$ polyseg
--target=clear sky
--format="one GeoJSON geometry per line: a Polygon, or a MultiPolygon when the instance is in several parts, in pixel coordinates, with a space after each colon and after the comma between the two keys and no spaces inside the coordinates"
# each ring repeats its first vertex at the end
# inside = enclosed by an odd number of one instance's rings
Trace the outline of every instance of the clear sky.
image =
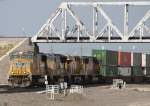
{"type": "MultiPolygon", "coordinates": [[[[24,34],[23,32],[25,32],[27,34],[34,35],[40,28],[45,22],[48,18],[56,9],[60,4],[60,3],[65,0],[0,0],[0,35],[11,36],[20,36],[24,34]]],[[[145,7],[140,7],[136,6],[138,7],[132,7],[128,9],[130,9],[129,18],[130,19],[129,22],[131,27],[130,29],[137,23],[150,7],[149,6],[145,7]]],[[[119,8],[107,7],[106,8],[104,7],[105,10],[112,19],[115,24],[120,27],[121,32],[123,29],[123,9],[119,8]]],[[[87,8],[81,8],[80,10],[81,12],[78,11],[77,14],[79,14],[82,19],[83,17],[86,24],[86,21],[89,21],[89,17],[92,16],[88,11],[87,13],[87,8]],[[87,16],[89,16],[88,17],[84,17],[87,16]],[[83,13],[84,11],[84,15],[83,13]]],[[[103,0],[104,1],[135,1],[135,0],[103,0]]],[[[69,1],[84,1],[82,0],[66,0],[69,1]]],[[[93,1],[91,0],[83,0],[86,1],[93,1]]],[[[94,0],[97,1],[103,1],[101,0],[94,0]]],[[[136,0],[137,1],[141,1],[140,0],[136,0]]],[[[77,9],[75,8],[75,10],[79,10],[77,9]]],[[[90,25],[91,27],[91,23],[89,23],[90,25]]]]}
{"type": "Polygon", "coordinates": [[[36,33],[45,22],[53,11],[55,10],[60,3],[61,0],[0,0],[0,35],[10,36],[14,36],[19,35],[19,36],[23,35],[23,33],[22,29],[24,29],[24,32],[32,35],[36,33]]]}
{"type": "MultiPolygon", "coordinates": [[[[62,1],[63,0],[0,0],[0,36],[16,36],[29,35],[31,36],[35,34],[45,22],[51,14],[59,6],[62,1]]],[[[89,55],[92,48],[101,48],[102,45],[104,45],[106,49],[118,49],[118,45],[122,45],[122,49],[125,50],[130,51],[133,47],[129,44],[85,44],[87,45],[83,46],[83,51],[85,55],[89,55]]],[[[131,30],[146,12],[150,7],[148,6],[144,6],[146,7],[134,7],[130,8],[130,24],[130,30],[131,30]]],[[[120,14],[122,10],[118,8],[114,8],[105,7],[106,11],[113,20],[116,25],[120,28],[121,32],[123,32],[123,18],[122,14],[120,14]]],[[[79,46],[74,46],[68,47],[71,45],[65,44],[53,44],[54,51],[57,52],[65,53],[78,54],[80,53],[80,44],[77,45],[79,46]]],[[[136,46],[135,49],[137,51],[144,51],[148,52],[150,51],[149,44],[131,44],[136,46]]],[[[84,17],[86,18],[84,20],[88,22],[88,17],[84,16],[89,15],[89,14],[90,13],[82,11],[84,12],[79,12],[80,16],[84,18],[84,17]]],[[[49,52],[47,48],[50,48],[50,45],[46,45],[46,48],[43,44],[39,45],[42,47],[41,51],[49,52]]],[[[134,1],[136,0],[108,0],[107,1],[134,1]]],[[[86,27],[90,28],[91,24],[88,23],[86,27]]],[[[67,0],[70,1],[82,1],[80,0],[67,0]]],[[[96,1],[101,1],[103,0],[95,0],[96,1]]],[[[93,0],[89,0],[87,1],[91,1],[93,0]]],[[[137,0],[136,1],[140,1],[141,0],[137,0]]],[[[106,0],[104,0],[102,1],[106,1],[106,0]]],[[[86,1],[88,0],[83,0],[86,1]]]]}

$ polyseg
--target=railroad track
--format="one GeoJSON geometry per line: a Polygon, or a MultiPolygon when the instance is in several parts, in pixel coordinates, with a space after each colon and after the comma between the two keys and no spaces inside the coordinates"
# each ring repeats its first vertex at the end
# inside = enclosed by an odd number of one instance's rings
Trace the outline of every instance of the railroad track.
{"type": "Polygon", "coordinates": [[[35,92],[45,90],[45,87],[39,86],[33,86],[25,88],[12,88],[7,85],[0,85],[0,94],[13,93],[17,93],[30,92],[35,92]]]}

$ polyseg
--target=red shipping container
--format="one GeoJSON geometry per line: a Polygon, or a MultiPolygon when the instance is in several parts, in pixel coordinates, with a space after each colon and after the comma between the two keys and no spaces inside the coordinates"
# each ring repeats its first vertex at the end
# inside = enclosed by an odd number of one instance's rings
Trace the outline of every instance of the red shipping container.
{"type": "Polygon", "coordinates": [[[129,52],[122,52],[118,51],[118,65],[121,66],[131,66],[131,53],[129,52]]]}

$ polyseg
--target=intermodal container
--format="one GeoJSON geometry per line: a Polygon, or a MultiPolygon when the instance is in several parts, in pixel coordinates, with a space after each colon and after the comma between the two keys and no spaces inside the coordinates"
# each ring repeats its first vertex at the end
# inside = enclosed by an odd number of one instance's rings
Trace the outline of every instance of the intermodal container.
{"type": "Polygon", "coordinates": [[[144,76],[146,76],[146,67],[142,67],[142,71],[144,76]]]}
{"type": "Polygon", "coordinates": [[[131,66],[141,66],[142,64],[142,54],[140,53],[131,53],[131,66]]]}
{"type": "Polygon", "coordinates": [[[117,66],[118,62],[118,52],[114,51],[106,50],[92,50],[92,56],[97,58],[100,64],[103,65],[117,66]]]}
{"type": "Polygon", "coordinates": [[[144,77],[144,81],[148,82],[149,84],[150,80],[150,67],[146,67],[145,71],[146,69],[146,73],[144,77]]]}
{"type": "Polygon", "coordinates": [[[146,67],[150,67],[150,54],[146,54],[146,67]]]}
{"type": "Polygon", "coordinates": [[[117,66],[100,66],[100,75],[105,76],[113,76],[111,77],[116,76],[118,75],[118,71],[117,66]]]}
{"type": "Polygon", "coordinates": [[[150,76],[150,67],[146,67],[146,76],[150,76]]]}
{"type": "Polygon", "coordinates": [[[142,56],[142,67],[146,67],[146,54],[143,53],[142,56]]]}
{"type": "Polygon", "coordinates": [[[131,66],[131,53],[129,52],[122,52],[118,51],[118,65],[121,66],[125,66],[126,67],[131,66]]]}
{"type": "Polygon", "coordinates": [[[137,83],[142,83],[143,82],[144,76],[143,72],[142,67],[132,67],[132,82],[137,83]]]}
{"type": "Polygon", "coordinates": [[[118,67],[118,75],[123,76],[131,76],[131,68],[129,67],[118,67]]]}
{"type": "Polygon", "coordinates": [[[143,76],[143,74],[142,67],[132,67],[132,76],[143,76]]]}

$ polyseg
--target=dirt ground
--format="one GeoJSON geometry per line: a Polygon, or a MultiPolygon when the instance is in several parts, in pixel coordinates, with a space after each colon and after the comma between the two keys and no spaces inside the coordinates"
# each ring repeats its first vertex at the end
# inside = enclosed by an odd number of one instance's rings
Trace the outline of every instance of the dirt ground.
{"type": "Polygon", "coordinates": [[[2,56],[15,46],[17,44],[23,40],[23,38],[0,38],[0,58],[2,56]]]}
{"type": "Polygon", "coordinates": [[[145,88],[150,89],[150,85],[128,85],[126,89],[119,90],[115,89],[110,89],[110,87],[108,86],[102,86],[100,85],[96,86],[92,85],[94,86],[86,87],[84,89],[84,94],[69,94],[68,96],[64,97],[61,95],[57,96],[53,101],[48,98],[45,93],[41,94],[37,93],[37,91],[40,91],[44,88],[35,88],[29,89],[31,88],[26,89],[12,90],[9,91],[5,90],[2,86],[0,89],[0,106],[150,106],[150,91],[147,91],[147,92],[135,90],[137,88],[145,88]]]}
{"type": "MultiPolygon", "coordinates": [[[[9,76],[7,76],[9,69],[10,63],[9,56],[7,56],[1,60],[0,61],[0,84],[7,84],[7,77],[9,76]]],[[[4,45],[5,43],[5,45],[8,44],[12,44],[16,45],[17,44],[23,40],[23,38],[0,38],[0,46],[4,45]]],[[[33,47],[28,45],[30,44],[29,43],[28,38],[24,43],[14,50],[17,51],[25,51],[29,50],[29,51],[33,50],[33,47]]]]}
{"type": "MultiPolygon", "coordinates": [[[[0,62],[0,106],[150,106],[150,85],[146,84],[140,85],[127,85],[127,88],[122,90],[110,89],[110,86],[94,85],[89,86],[84,88],[84,92],[82,95],[80,94],[66,95],[68,96],[64,97],[62,95],[58,95],[54,101],[52,101],[45,95],[47,94],[40,94],[36,92],[41,91],[45,89],[46,88],[23,88],[11,89],[6,86],[1,85],[3,84],[7,84],[7,75],[9,68],[9,57],[7,56],[2,60],[0,62]],[[140,91],[136,89],[138,88],[142,88],[140,89],[146,88],[147,91],[140,91]]],[[[28,41],[26,41],[16,50],[22,50],[24,51],[27,50],[32,50],[33,48],[29,46],[28,45],[28,41]]],[[[2,40],[4,39],[0,39],[0,42],[4,41],[2,40]]]]}

